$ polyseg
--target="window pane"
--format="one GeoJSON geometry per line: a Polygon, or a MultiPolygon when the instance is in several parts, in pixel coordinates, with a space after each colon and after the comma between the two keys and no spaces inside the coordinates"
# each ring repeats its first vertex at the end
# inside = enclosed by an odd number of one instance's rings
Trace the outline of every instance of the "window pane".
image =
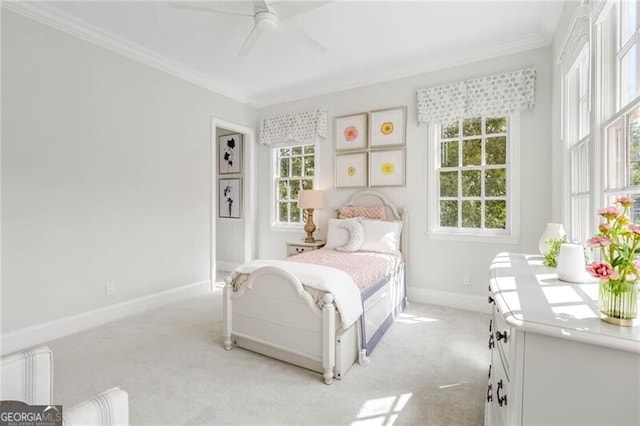
{"type": "Polygon", "coordinates": [[[506,201],[502,200],[486,200],[485,221],[485,225],[487,228],[498,229],[506,229],[506,201]]]}
{"type": "Polygon", "coordinates": [[[632,194],[630,195],[635,201],[630,211],[630,218],[632,223],[636,223],[640,222],[640,194],[632,194]]]}
{"type": "Polygon", "coordinates": [[[288,203],[286,202],[281,202],[279,203],[278,204],[278,212],[279,212],[278,216],[278,220],[281,222],[287,222],[288,220],[288,203]]]}
{"type": "Polygon", "coordinates": [[[290,156],[290,149],[288,148],[280,148],[279,151],[279,156],[281,157],[285,157],[290,156]]]}
{"type": "Polygon", "coordinates": [[[292,180],[291,182],[290,180],[290,199],[293,200],[298,200],[298,195],[300,188],[300,181],[296,180],[292,180]]]}
{"type": "Polygon", "coordinates": [[[291,216],[290,221],[293,222],[299,222],[301,219],[301,213],[297,203],[297,201],[293,202],[290,202],[289,205],[291,213],[291,216]]]}
{"type": "Polygon", "coordinates": [[[456,197],[458,194],[458,171],[451,171],[449,172],[440,172],[440,197],[456,197]]]}
{"type": "Polygon", "coordinates": [[[281,158],[280,160],[279,173],[279,177],[288,177],[289,175],[289,169],[290,159],[288,158],[281,158]]]}
{"type": "Polygon", "coordinates": [[[630,144],[629,148],[630,176],[630,185],[634,186],[636,185],[640,185],[640,110],[636,110],[629,118],[629,132],[630,144]]]}
{"type": "Polygon", "coordinates": [[[477,200],[463,200],[462,203],[462,228],[481,228],[481,201],[477,200]]]}
{"type": "Polygon", "coordinates": [[[287,199],[288,197],[288,184],[286,181],[282,180],[278,182],[278,197],[280,200],[287,199]]]}
{"type": "Polygon", "coordinates": [[[481,194],[481,170],[463,170],[462,173],[462,195],[466,197],[472,196],[475,197],[479,197],[481,194]]]}
{"type": "Polygon", "coordinates": [[[506,168],[500,168],[498,169],[487,169],[485,172],[485,196],[506,196],[506,168]]]}
{"type": "Polygon", "coordinates": [[[291,176],[296,177],[301,177],[302,175],[302,157],[292,157],[291,160],[292,169],[291,172],[291,176]]]}
{"type": "Polygon", "coordinates": [[[622,136],[621,119],[607,129],[606,154],[607,178],[605,184],[606,188],[609,189],[621,188],[624,184],[624,143],[622,136]]]}
{"type": "Polygon", "coordinates": [[[445,200],[440,202],[440,226],[447,227],[457,227],[458,225],[457,221],[458,215],[458,201],[452,200],[445,200]]]}
{"type": "Polygon", "coordinates": [[[469,136],[480,135],[482,126],[481,123],[482,122],[481,118],[474,118],[470,119],[465,119],[463,122],[463,136],[469,136]]]}
{"type": "Polygon", "coordinates": [[[441,142],[441,167],[454,167],[458,166],[458,149],[459,141],[450,141],[448,142],[441,142]]]}
{"type": "Polygon", "coordinates": [[[294,155],[301,155],[302,153],[302,147],[300,146],[296,146],[298,147],[293,147],[291,152],[293,156],[294,155]]]}
{"type": "Polygon", "coordinates": [[[486,138],[486,164],[490,165],[499,164],[506,164],[506,136],[502,136],[500,137],[486,138]]]}
{"type": "Polygon", "coordinates": [[[481,153],[482,149],[482,143],[481,139],[473,139],[471,140],[467,140],[463,142],[463,166],[472,165],[480,165],[482,157],[481,153]]]}
{"type": "Polygon", "coordinates": [[[305,163],[304,174],[306,176],[313,176],[314,174],[315,162],[315,157],[313,156],[307,156],[305,157],[304,158],[304,165],[305,163]]]}
{"type": "Polygon", "coordinates": [[[637,78],[637,51],[636,53],[637,46],[633,46],[630,51],[622,57],[620,65],[621,68],[620,79],[621,103],[620,108],[626,105],[638,95],[637,78]]]}
{"type": "Polygon", "coordinates": [[[621,45],[624,45],[631,37],[635,33],[637,24],[637,6],[636,1],[632,0],[624,0],[620,2],[621,12],[621,45]]]}
{"type": "Polygon", "coordinates": [[[443,139],[456,138],[459,136],[459,121],[455,120],[457,121],[452,122],[447,125],[443,125],[442,127],[441,134],[441,138],[443,139]]]}
{"type": "Polygon", "coordinates": [[[305,190],[309,189],[313,189],[313,180],[309,179],[304,179],[302,182],[302,189],[306,189],[305,190]]]}
{"type": "Polygon", "coordinates": [[[498,118],[487,118],[485,126],[485,132],[488,136],[488,134],[501,133],[505,133],[507,128],[507,121],[506,117],[500,117],[498,118]]]}
{"type": "Polygon", "coordinates": [[[305,145],[304,148],[304,153],[305,155],[309,155],[314,154],[315,150],[313,149],[315,148],[314,145],[305,145]]]}

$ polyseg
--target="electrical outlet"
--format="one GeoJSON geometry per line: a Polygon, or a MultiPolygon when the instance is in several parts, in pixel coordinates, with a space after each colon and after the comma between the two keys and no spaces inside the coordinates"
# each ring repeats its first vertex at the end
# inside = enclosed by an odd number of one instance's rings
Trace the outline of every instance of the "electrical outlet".
{"type": "Polygon", "coordinates": [[[105,284],[105,295],[113,295],[115,292],[115,284],[110,282],[105,284]]]}
{"type": "Polygon", "coordinates": [[[463,276],[463,283],[465,286],[469,286],[470,284],[470,275],[468,273],[464,273],[463,276]]]}

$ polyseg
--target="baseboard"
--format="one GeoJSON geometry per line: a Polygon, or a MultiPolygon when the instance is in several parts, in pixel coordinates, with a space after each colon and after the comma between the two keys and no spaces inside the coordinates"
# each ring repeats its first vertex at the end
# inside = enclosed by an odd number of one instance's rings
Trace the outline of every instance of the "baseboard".
{"type": "Polygon", "coordinates": [[[225,261],[216,261],[216,269],[217,271],[230,272],[234,270],[242,264],[238,263],[237,263],[225,261]]]}
{"type": "Polygon", "coordinates": [[[136,314],[144,312],[188,297],[211,292],[212,288],[210,280],[195,283],[141,297],[79,314],[13,331],[2,336],[0,348],[3,355],[45,343],[49,341],[95,327],[136,314]]]}
{"type": "Polygon", "coordinates": [[[487,297],[478,296],[449,292],[412,287],[407,287],[407,295],[409,300],[418,303],[431,304],[443,306],[470,311],[485,313],[491,313],[490,305],[487,302],[487,297]]]}

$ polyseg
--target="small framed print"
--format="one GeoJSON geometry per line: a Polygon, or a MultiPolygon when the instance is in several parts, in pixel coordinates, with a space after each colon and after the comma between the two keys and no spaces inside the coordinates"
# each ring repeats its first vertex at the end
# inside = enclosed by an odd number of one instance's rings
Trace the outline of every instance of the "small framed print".
{"type": "Polygon", "coordinates": [[[404,147],[397,149],[391,149],[372,151],[369,152],[369,187],[395,186],[405,186],[405,169],[406,151],[404,147]]]}
{"type": "Polygon", "coordinates": [[[369,146],[372,148],[394,146],[400,146],[405,145],[406,123],[406,119],[407,107],[398,107],[382,110],[372,111],[369,122],[369,146]]]}
{"type": "Polygon", "coordinates": [[[241,218],[242,198],[242,178],[233,178],[231,179],[219,179],[219,218],[241,218]]]}
{"type": "Polygon", "coordinates": [[[230,135],[220,136],[218,139],[218,170],[219,174],[226,174],[241,173],[242,169],[241,168],[243,159],[242,156],[242,134],[232,134],[230,135]]]}
{"type": "Polygon", "coordinates": [[[356,153],[336,154],[335,168],[336,178],[335,176],[336,188],[352,188],[367,187],[367,152],[358,152],[356,153]]]}
{"type": "Polygon", "coordinates": [[[357,150],[366,149],[367,139],[367,112],[356,114],[346,116],[336,117],[334,122],[335,134],[335,151],[357,150]]]}

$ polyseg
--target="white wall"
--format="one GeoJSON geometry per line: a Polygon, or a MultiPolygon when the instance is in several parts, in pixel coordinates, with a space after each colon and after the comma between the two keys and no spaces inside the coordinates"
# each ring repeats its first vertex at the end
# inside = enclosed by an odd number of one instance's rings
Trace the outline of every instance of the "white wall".
{"type": "Polygon", "coordinates": [[[211,244],[211,116],[253,128],[256,122],[256,110],[5,10],[2,14],[2,328],[4,333],[193,283],[209,280],[211,244]],[[105,297],[105,283],[115,283],[116,294],[105,297]]]}
{"type": "MultiPolygon", "coordinates": [[[[333,117],[342,115],[404,105],[408,106],[407,145],[407,188],[387,188],[381,189],[393,202],[409,210],[409,261],[408,282],[411,299],[471,307],[486,302],[489,262],[500,251],[536,252],[538,239],[551,215],[551,153],[551,48],[544,48],[407,78],[260,109],[260,118],[278,115],[322,106],[327,108],[329,115],[329,139],[321,141],[319,156],[319,189],[329,189],[326,197],[328,205],[319,219],[321,227],[326,228],[326,221],[331,209],[346,201],[355,190],[333,190],[333,117]],[[491,244],[476,242],[469,243],[432,240],[427,235],[427,222],[426,163],[431,160],[427,155],[427,127],[417,125],[416,89],[463,79],[518,69],[531,66],[537,70],[536,106],[534,111],[524,111],[521,115],[521,182],[519,190],[521,201],[521,241],[517,244],[491,244]],[[465,286],[462,282],[462,272],[471,274],[471,286],[465,286]]],[[[273,230],[270,225],[269,216],[265,211],[259,218],[259,257],[284,257],[286,240],[302,236],[302,231],[288,232],[273,230]]],[[[263,210],[270,205],[271,188],[269,148],[260,146],[257,152],[258,166],[258,201],[263,210]]]]}

